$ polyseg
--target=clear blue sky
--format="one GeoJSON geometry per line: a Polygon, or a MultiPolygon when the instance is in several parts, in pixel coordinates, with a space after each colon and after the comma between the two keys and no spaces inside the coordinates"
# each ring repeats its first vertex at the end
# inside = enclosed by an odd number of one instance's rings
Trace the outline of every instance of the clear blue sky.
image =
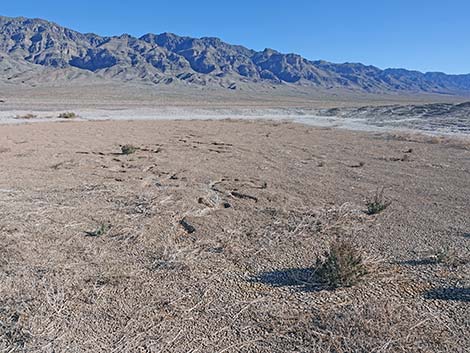
{"type": "Polygon", "coordinates": [[[381,67],[401,67],[423,71],[443,71],[449,73],[470,73],[470,0],[275,0],[205,0],[93,0],[66,1],[62,0],[4,0],[0,8],[0,15],[44,18],[82,32],[92,32],[103,35],[116,35],[127,33],[137,36],[147,33],[173,32],[180,35],[199,36],[215,36],[233,44],[240,44],[259,51],[267,47],[284,52],[296,52],[311,60],[321,59],[337,62],[360,62],[381,67]]]}

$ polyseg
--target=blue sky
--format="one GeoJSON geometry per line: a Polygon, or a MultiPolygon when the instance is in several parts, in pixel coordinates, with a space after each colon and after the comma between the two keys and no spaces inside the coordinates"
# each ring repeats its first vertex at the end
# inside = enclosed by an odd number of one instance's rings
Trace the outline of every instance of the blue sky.
{"type": "Polygon", "coordinates": [[[142,0],[82,0],[78,1],[50,0],[14,0],[1,3],[0,14],[6,16],[19,16],[44,18],[83,32],[92,32],[103,35],[118,35],[124,33],[139,36],[148,33],[174,32],[181,35],[198,36],[215,36],[233,44],[240,44],[259,51],[267,47],[284,52],[296,52],[311,60],[322,59],[335,62],[360,62],[381,67],[400,67],[425,71],[441,71],[449,73],[470,73],[470,0],[328,0],[237,0],[230,1],[142,0]]]}

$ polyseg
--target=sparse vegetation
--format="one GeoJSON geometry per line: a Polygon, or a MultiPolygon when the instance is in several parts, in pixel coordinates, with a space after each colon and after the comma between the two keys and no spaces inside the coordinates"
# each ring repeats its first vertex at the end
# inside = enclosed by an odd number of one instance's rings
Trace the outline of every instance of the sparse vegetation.
{"type": "Polygon", "coordinates": [[[37,115],[30,113],[29,114],[21,115],[19,115],[15,116],[15,119],[25,120],[37,118],[37,115]]]}
{"type": "Polygon", "coordinates": [[[320,353],[333,352],[337,353],[358,352],[407,352],[458,351],[459,344],[452,340],[456,338],[454,332],[443,330],[441,320],[415,306],[405,305],[392,299],[383,297],[360,301],[349,302],[334,307],[328,310],[321,310],[315,313],[311,321],[303,325],[299,325],[298,331],[293,332],[294,337],[308,337],[321,348],[311,351],[320,353]]]}
{"type": "Polygon", "coordinates": [[[10,352],[24,350],[26,344],[31,337],[26,327],[23,326],[20,319],[21,315],[20,312],[11,307],[15,303],[11,300],[2,298],[0,301],[0,349],[5,352],[4,347],[15,347],[19,350],[9,350],[10,352]]]}
{"type": "Polygon", "coordinates": [[[453,267],[458,267],[458,266],[466,263],[466,260],[458,256],[458,254],[454,251],[448,248],[443,248],[433,253],[432,257],[436,263],[444,264],[453,267]]]}
{"type": "MultiPolygon", "coordinates": [[[[404,162],[391,163],[377,158],[409,147],[403,142],[378,143],[355,133],[318,130],[298,125],[238,122],[79,122],[64,119],[65,123],[4,125],[0,140],[0,157],[4,179],[0,189],[1,222],[0,229],[0,352],[67,351],[72,346],[82,351],[171,351],[230,352],[234,351],[327,353],[364,352],[458,352],[470,344],[465,322],[470,295],[465,278],[466,265],[451,267],[453,255],[468,260],[465,250],[470,230],[466,217],[470,192],[464,171],[470,169],[466,151],[416,143],[422,169],[404,162]],[[385,196],[394,203],[379,216],[367,216],[366,198],[373,198],[378,186],[386,186],[385,196]],[[213,154],[214,138],[235,147],[227,154],[213,154]],[[120,152],[123,144],[136,144],[138,151],[127,157],[120,152]],[[351,169],[351,164],[365,161],[365,169],[351,169]],[[272,131],[269,145],[259,138],[272,131]],[[387,257],[383,264],[373,259],[387,257]],[[323,169],[316,166],[319,161],[325,163],[323,169]],[[293,151],[280,153],[287,146],[293,151]],[[437,167],[426,167],[428,161],[437,167]]],[[[41,120],[48,114],[37,113],[41,120]]]]}
{"type": "Polygon", "coordinates": [[[98,237],[104,235],[110,228],[110,226],[108,224],[102,223],[97,229],[93,231],[89,231],[85,232],[86,235],[92,237],[98,237]]]}
{"type": "Polygon", "coordinates": [[[377,190],[373,198],[374,199],[369,199],[366,204],[367,208],[366,214],[370,215],[374,215],[380,213],[386,209],[391,203],[391,201],[387,199],[384,195],[384,188],[382,188],[377,190]]]}
{"type": "Polygon", "coordinates": [[[64,112],[58,115],[59,120],[60,119],[73,119],[78,117],[78,115],[76,113],[72,112],[64,112]]]}
{"type": "Polygon", "coordinates": [[[347,287],[357,284],[368,272],[363,255],[351,242],[342,240],[336,240],[330,245],[330,249],[324,254],[324,259],[317,259],[316,268],[316,274],[321,282],[332,288],[347,287]]]}
{"type": "Polygon", "coordinates": [[[121,146],[121,154],[126,155],[134,154],[135,152],[139,150],[139,148],[129,144],[126,144],[121,146]]]}

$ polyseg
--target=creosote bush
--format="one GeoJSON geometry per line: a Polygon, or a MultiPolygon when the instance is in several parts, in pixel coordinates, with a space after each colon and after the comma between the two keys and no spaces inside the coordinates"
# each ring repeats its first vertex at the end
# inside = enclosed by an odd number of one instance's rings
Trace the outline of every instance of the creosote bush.
{"type": "Polygon", "coordinates": [[[323,259],[317,259],[316,266],[316,274],[319,280],[330,288],[349,287],[358,283],[368,272],[363,255],[352,243],[342,240],[335,240],[330,246],[329,250],[324,255],[323,259]]]}
{"type": "Polygon", "coordinates": [[[121,153],[124,155],[129,155],[135,153],[139,148],[132,145],[125,145],[121,146],[121,153]]]}
{"type": "Polygon", "coordinates": [[[384,195],[384,189],[382,188],[383,189],[378,189],[375,194],[373,199],[368,200],[366,204],[367,208],[367,214],[370,215],[378,214],[379,213],[386,209],[391,203],[391,201],[387,200],[385,196],[384,195]]]}

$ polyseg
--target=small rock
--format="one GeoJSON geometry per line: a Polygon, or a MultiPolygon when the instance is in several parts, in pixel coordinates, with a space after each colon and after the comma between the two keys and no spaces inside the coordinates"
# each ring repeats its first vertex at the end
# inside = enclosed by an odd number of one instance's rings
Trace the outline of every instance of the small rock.
{"type": "Polygon", "coordinates": [[[180,222],[180,223],[183,227],[187,233],[191,234],[195,232],[196,230],[196,228],[190,224],[187,220],[183,219],[180,222]]]}

